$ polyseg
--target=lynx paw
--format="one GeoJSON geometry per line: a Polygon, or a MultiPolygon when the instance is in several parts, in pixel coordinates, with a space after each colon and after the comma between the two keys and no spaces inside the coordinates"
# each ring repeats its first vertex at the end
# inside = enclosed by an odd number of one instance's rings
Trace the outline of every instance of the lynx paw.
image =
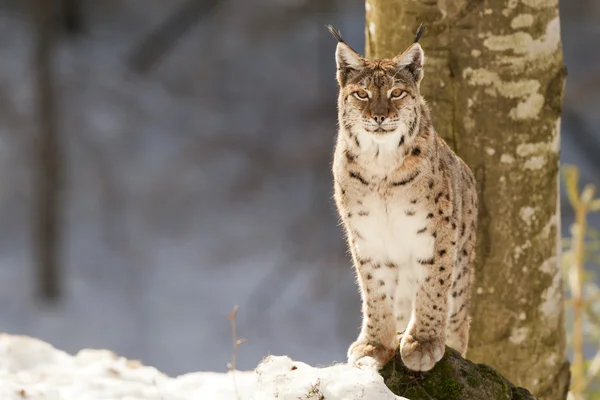
{"type": "Polygon", "coordinates": [[[430,340],[419,340],[413,336],[408,334],[404,334],[400,344],[400,351],[402,360],[406,367],[414,371],[430,371],[435,365],[444,355],[445,348],[443,340],[436,339],[430,340]]]}
{"type": "Polygon", "coordinates": [[[368,357],[375,361],[377,369],[381,368],[389,361],[393,358],[397,349],[387,348],[378,343],[374,343],[359,339],[351,345],[348,351],[348,363],[354,365],[361,365],[363,361],[367,364],[371,364],[364,359],[368,357]]]}

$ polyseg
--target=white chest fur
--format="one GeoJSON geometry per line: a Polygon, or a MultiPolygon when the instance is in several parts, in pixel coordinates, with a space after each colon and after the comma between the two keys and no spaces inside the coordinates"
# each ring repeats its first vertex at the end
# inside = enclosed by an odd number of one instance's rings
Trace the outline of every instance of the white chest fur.
{"type": "Polygon", "coordinates": [[[357,205],[348,209],[353,215],[350,221],[354,231],[358,233],[355,241],[360,258],[368,258],[381,263],[393,262],[400,267],[408,267],[418,259],[424,260],[432,257],[434,240],[427,228],[429,222],[426,211],[416,205],[410,204],[408,198],[384,197],[376,192],[368,192],[362,200],[362,205],[357,205]]]}
{"type": "MultiPolygon", "coordinates": [[[[360,150],[354,149],[359,155],[356,161],[360,166],[360,174],[369,184],[367,188],[363,183],[351,182],[351,188],[347,188],[345,196],[345,211],[349,217],[346,220],[349,226],[354,245],[354,250],[360,259],[372,261],[365,264],[363,268],[375,268],[373,274],[386,281],[397,282],[406,294],[413,293],[417,286],[412,283],[424,281],[424,270],[417,260],[431,260],[434,254],[434,238],[432,234],[432,220],[426,217],[430,211],[419,205],[423,199],[416,198],[410,185],[391,188],[388,175],[403,163],[403,153],[398,151],[399,135],[390,135],[382,139],[367,135],[359,135],[360,150]],[[380,268],[391,264],[395,268],[380,268]],[[414,205],[410,200],[417,200],[414,205]]],[[[337,160],[340,164],[336,170],[340,179],[354,167],[343,164],[343,152],[339,151],[337,160]]]]}

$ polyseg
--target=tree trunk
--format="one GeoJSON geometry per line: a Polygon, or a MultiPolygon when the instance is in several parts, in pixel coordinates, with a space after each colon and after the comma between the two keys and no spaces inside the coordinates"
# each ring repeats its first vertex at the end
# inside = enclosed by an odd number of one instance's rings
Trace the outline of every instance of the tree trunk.
{"type": "Polygon", "coordinates": [[[60,23],[63,29],[70,35],[80,34],[84,32],[84,25],[82,4],[82,0],[62,0],[60,3],[60,23]]]}
{"type": "Polygon", "coordinates": [[[560,223],[558,204],[559,129],[565,74],[562,56],[557,0],[367,0],[366,29],[367,57],[391,57],[411,44],[417,26],[422,22],[429,28],[421,42],[425,53],[425,75],[421,90],[432,111],[435,128],[468,164],[477,177],[480,203],[476,275],[472,293],[472,326],[468,358],[491,365],[517,385],[528,388],[540,399],[564,399],[568,390],[569,370],[566,358],[562,283],[558,258],[560,223]]]}
{"type": "Polygon", "coordinates": [[[44,0],[31,1],[36,40],[34,61],[36,84],[37,115],[36,122],[38,129],[35,139],[35,156],[36,174],[34,187],[36,192],[34,216],[34,233],[35,261],[37,270],[36,283],[38,296],[46,300],[53,300],[58,298],[60,292],[59,279],[59,261],[58,257],[60,228],[60,200],[59,196],[60,182],[60,153],[57,127],[54,92],[52,82],[52,48],[56,25],[56,10],[55,5],[52,1],[44,0]]]}

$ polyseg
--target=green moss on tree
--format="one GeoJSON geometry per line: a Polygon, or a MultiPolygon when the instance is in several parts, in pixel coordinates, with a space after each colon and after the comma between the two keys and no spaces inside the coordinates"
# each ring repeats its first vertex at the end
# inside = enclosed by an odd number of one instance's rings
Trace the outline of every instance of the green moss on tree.
{"type": "Polygon", "coordinates": [[[382,369],[381,373],[388,388],[395,394],[413,400],[458,400],[467,399],[504,400],[528,400],[535,399],[529,391],[523,388],[516,387],[500,374],[485,364],[476,364],[464,359],[454,350],[447,347],[445,355],[432,370],[425,373],[414,372],[407,369],[403,364],[399,354],[382,369]]]}

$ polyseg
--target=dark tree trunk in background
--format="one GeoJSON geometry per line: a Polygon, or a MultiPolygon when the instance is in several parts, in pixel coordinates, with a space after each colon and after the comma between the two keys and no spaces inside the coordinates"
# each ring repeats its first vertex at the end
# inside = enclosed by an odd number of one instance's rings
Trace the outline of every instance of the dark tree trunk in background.
{"type": "Polygon", "coordinates": [[[35,35],[34,71],[35,75],[36,121],[37,130],[34,142],[35,171],[34,188],[35,192],[34,227],[34,239],[36,272],[36,290],[39,297],[48,300],[58,299],[60,291],[59,256],[60,234],[60,200],[59,193],[61,178],[60,158],[61,158],[57,124],[56,102],[52,82],[52,61],[53,47],[56,30],[56,3],[48,0],[31,0],[35,35]]]}
{"type": "Polygon", "coordinates": [[[431,108],[436,129],[473,170],[477,179],[480,204],[476,273],[472,293],[472,327],[468,359],[491,365],[514,383],[530,390],[540,399],[556,400],[565,399],[569,376],[565,345],[564,307],[557,238],[560,232],[558,201],[559,130],[565,72],[562,55],[557,0],[367,0],[366,31],[367,55],[371,57],[394,56],[410,44],[419,23],[423,22],[429,29],[421,41],[425,54],[425,75],[421,90],[431,108]]]}
{"type": "Polygon", "coordinates": [[[82,6],[82,0],[62,0],[61,3],[60,18],[60,22],[63,28],[68,34],[73,35],[83,33],[84,29],[83,13],[82,6]]]}

